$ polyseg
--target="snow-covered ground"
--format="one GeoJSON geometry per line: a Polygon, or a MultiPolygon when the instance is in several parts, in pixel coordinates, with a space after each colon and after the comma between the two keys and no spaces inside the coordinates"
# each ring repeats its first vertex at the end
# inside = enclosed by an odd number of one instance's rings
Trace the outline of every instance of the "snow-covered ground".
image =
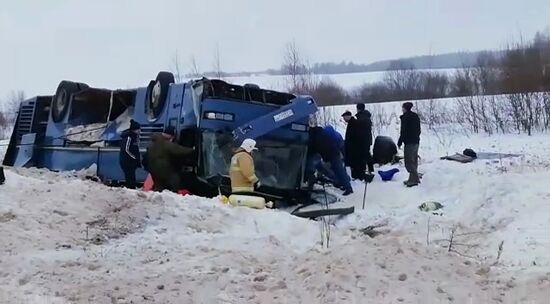
{"type": "MultiPolygon", "coordinates": [[[[444,131],[424,132],[420,152],[422,159],[420,168],[424,175],[421,186],[409,189],[401,185],[407,174],[399,173],[392,182],[383,182],[377,177],[366,191],[366,209],[362,209],[364,184],[354,182],[355,193],[345,200],[356,205],[356,213],[343,218],[332,218],[330,248],[321,247],[321,223],[298,218],[282,211],[234,208],[209,199],[110,188],[80,178],[78,174],[59,174],[33,169],[7,169],[7,184],[0,186],[0,303],[546,303],[550,293],[550,172],[549,135],[543,134],[533,136],[503,135],[497,136],[473,135],[449,127],[444,131]],[[461,151],[466,148],[488,152],[515,153],[521,157],[478,161],[462,164],[440,160],[440,156],[461,151]],[[445,206],[436,214],[422,212],[417,207],[425,201],[438,201],[445,206]],[[379,235],[369,237],[360,230],[374,224],[379,235]]],[[[396,136],[398,125],[392,124],[376,134],[396,136]]],[[[398,104],[387,104],[388,111],[399,110],[398,104]]],[[[333,110],[339,114],[345,106],[333,110]]]]}
{"type": "Polygon", "coordinates": [[[3,159],[4,154],[7,149],[7,145],[9,144],[9,140],[0,140],[0,159],[3,159]]]}
{"type": "MultiPolygon", "coordinates": [[[[329,79],[335,82],[347,90],[351,90],[359,87],[365,84],[377,82],[383,79],[385,72],[366,72],[362,73],[332,74],[324,74],[314,75],[319,80],[329,79]]],[[[232,83],[243,85],[247,83],[253,83],[258,85],[263,88],[275,90],[280,90],[285,91],[288,87],[288,81],[289,77],[284,75],[273,75],[260,74],[252,76],[228,77],[224,79],[232,83]]],[[[433,71],[448,74],[453,74],[457,69],[438,69],[429,71],[433,71]]]]}

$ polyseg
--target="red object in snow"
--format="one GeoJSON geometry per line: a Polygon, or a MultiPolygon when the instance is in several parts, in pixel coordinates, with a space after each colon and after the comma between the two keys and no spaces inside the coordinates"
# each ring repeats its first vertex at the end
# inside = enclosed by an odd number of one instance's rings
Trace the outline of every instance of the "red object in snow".
{"type": "Polygon", "coordinates": [[[187,195],[191,195],[191,192],[185,189],[180,189],[177,193],[180,195],[184,196],[187,195]]]}
{"type": "Polygon", "coordinates": [[[143,191],[152,191],[153,189],[154,183],[152,178],[150,174],[149,173],[145,181],[144,182],[143,187],[143,191]]]}

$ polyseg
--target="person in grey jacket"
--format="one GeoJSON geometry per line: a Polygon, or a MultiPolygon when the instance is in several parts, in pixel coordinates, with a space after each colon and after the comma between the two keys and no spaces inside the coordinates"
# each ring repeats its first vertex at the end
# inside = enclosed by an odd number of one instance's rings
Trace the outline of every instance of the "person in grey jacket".
{"type": "Polygon", "coordinates": [[[418,172],[418,156],[421,128],[419,116],[414,112],[412,110],[413,105],[411,102],[407,102],[402,105],[403,115],[400,117],[401,121],[401,127],[400,136],[398,142],[399,149],[404,143],[404,158],[406,170],[409,172],[409,179],[403,183],[408,187],[413,187],[420,184],[420,178],[418,172]]]}

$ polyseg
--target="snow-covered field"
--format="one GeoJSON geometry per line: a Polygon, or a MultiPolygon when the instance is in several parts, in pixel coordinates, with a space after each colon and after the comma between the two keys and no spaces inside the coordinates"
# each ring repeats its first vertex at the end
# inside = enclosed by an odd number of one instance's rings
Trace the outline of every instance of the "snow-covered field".
{"type": "MultiPolygon", "coordinates": [[[[70,174],[57,174],[34,169],[7,169],[7,184],[0,186],[0,303],[547,303],[550,296],[550,168],[549,135],[541,134],[530,137],[514,135],[486,136],[456,132],[451,127],[445,132],[424,132],[420,152],[422,158],[420,169],[425,175],[421,186],[409,189],[401,185],[407,174],[400,172],[392,182],[382,182],[378,177],[367,187],[366,208],[362,210],[364,184],[354,182],[355,194],[345,199],[355,204],[357,212],[344,218],[332,218],[330,248],[325,248],[320,245],[322,223],[298,218],[282,211],[233,208],[209,199],[109,188],[70,174]],[[478,161],[462,164],[440,160],[440,156],[461,151],[466,148],[488,152],[515,153],[521,157],[478,161]],[[436,214],[422,212],[417,207],[425,201],[438,201],[445,206],[436,214]],[[374,225],[380,234],[373,237],[364,234],[361,229],[374,225]]],[[[394,124],[377,133],[396,137],[398,125],[394,124]]],[[[387,104],[387,110],[398,111],[398,104],[387,104]]],[[[339,114],[345,106],[333,110],[339,114]]]]}
{"type": "Polygon", "coordinates": [[[2,160],[5,153],[6,149],[7,151],[7,146],[9,142],[9,140],[0,140],[0,157],[2,160]]]}
{"type": "MultiPolygon", "coordinates": [[[[314,75],[319,80],[329,79],[335,82],[341,86],[346,90],[351,90],[359,87],[365,84],[377,82],[383,79],[385,72],[366,72],[362,73],[332,74],[326,74],[314,75]]],[[[259,75],[236,77],[228,77],[224,79],[232,83],[243,85],[247,83],[253,83],[258,85],[263,88],[275,90],[280,90],[285,91],[288,87],[288,76],[281,75],[279,76],[275,75],[257,74],[259,75]]],[[[430,70],[441,73],[450,74],[454,73],[457,69],[439,69],[435,70],[430,70]]]]}

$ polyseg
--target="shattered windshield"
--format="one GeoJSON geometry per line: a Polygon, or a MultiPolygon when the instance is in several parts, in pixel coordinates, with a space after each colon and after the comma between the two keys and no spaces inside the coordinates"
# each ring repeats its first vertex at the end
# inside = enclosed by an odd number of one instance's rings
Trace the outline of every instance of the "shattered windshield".
{"type": "MultiPolygon", "coordinates": [[[[254,161],[257,175],[263,185],[280,189],[295,189],[300,185],[304,158],[306,151],[306,145],[290,144],[267,139],[265,140],[258,140],[258,146],[259,150],[254,152],[254,161]]],[[[235,149],[231,134],[227,133],[204,132],[202,142],[202,160],[204,176],[209,177],[219,174],[228,175],[231,158],[235,149]]]]}

